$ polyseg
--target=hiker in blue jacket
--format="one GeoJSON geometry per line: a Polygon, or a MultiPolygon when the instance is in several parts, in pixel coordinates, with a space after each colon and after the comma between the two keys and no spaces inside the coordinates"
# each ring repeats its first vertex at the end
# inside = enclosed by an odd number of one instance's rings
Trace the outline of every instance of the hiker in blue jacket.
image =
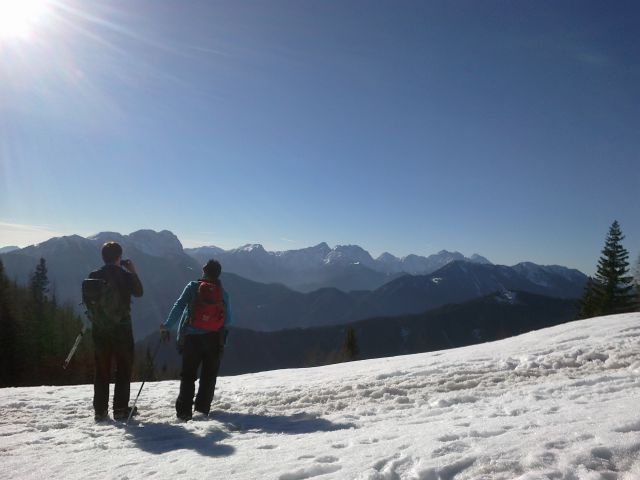
{"type": "Polygon", "coordinates": [[[203,268],[203,276],[200,280],[189,282],[171,310],[166,321],[160,325],[161,338],[167,342],[170,337],[169,331],[178,323],[177,343],[182,355],[182,364],[180,390],[175,406],[177,417],[186,421],[192,419],[193,409],[205,415],[209,414],[214,394],[219,367],[229,326],[232,322],[232,318],[228,294],[222,287],[220,280],[221,264],[215,260],[209,260],[203,268]],[[200,365],[201,369],[199,387],[194,403],[195,382],[200,365]]]}

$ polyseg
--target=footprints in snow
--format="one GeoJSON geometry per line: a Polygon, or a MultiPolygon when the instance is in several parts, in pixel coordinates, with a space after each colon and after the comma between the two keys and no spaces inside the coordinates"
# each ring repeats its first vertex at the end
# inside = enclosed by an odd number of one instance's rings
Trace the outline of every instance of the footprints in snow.
{"type": "Polygon", "coordinates": [[[271,450],[279,448],[275,445],[268,444],[266,445],[262,445],[257,447],[257,449],[264,450],[271,450]]]}
{"type": "Polygon", "coordinates": [[[475,464],[477,458],[473,457],[466,457],[451,463],[445,464],[437,468],[423,468],[421,459],[399,454],[394,455],[379,461],[374,464],[371,472],[366,478],[370,480],[386,479],[417,478],[423,480],[451,480],[475,464]]]}
{"type": "Polygon", "coordinates": [[[342,469],[342,467],[338,465],[330,465],[318,464],[312,466],[300,469],[293,472],[283,474],[279,476],[279,480],[303,480],[309,478],[336,472],[342,469]]]}
{"type": "Polygon", "coordinates": [[[613,430],[619,433],[623,433],[640,432],[640,421],[632,423],[620,427],[613,430]]]}
{"type": "Polygon", "coordinates": [[[431,455],[433,458],[437,458],[454,453],[461,453],[469,449],[470,447],[467,443],[460,441],[450,441],[452,442],[434,450],[431,455]]]}
{"type": "MultiPolygon", "coordinates": [[[[343,468],[335,463],[339,461],[337,457],[326,455],[314,458],[314,463],[309,466],[298,469],[294,471],[283,474],[278,477],[279,480],[303,480],[309,478],[336,472],[343,468]]],[[[313,455],[306,455],[299,457],[299,460],[313,459],[313,455]]]]}
{"type": "Polygon", "coordinates": [[[461,453],[471,448],[469,444],[462,440],[466,439],[470,439],[472,442],[479,438],[489,438],[501,435],[514,428],[511,426],[504,426],[501,430],[487,431],[481,431],[471,430],[464,434],[460,435],[452,433],[441,436],[437,440],[446,444],[432,452],[432,457],[435,458],[441,457],[453,453],[461,453]]]}

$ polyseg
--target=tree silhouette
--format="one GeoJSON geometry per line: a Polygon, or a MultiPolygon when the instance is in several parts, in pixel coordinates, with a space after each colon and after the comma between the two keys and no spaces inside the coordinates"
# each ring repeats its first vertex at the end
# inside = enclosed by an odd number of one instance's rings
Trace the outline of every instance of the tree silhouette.
{"type": "Polygon", "coordinates": [[[43,304],[47,298],[48,288],[49,282],[47,274],[48,274],[45,258],[40,258],[39,264],[37,265],[35,270],[31,275],[29,284],[32,295],[37,304],[43,304]]]}
{"type": "Polygon", "coordinates": [[[62,364],[78,333],[82,327],[82,322],[70,304],[62,305],[47,299],[48,287],[47,269],[45,260],[41,259],[30,277],[28,286],[20,286],[8,280],[3,266],[0,261],[0,387],[51,384],[64,384],[90,382],[92,377],[93,355],[91,342],[82,342],[68,369],[62,370],[62,364]]]}
{"type": "Polygon", "coordinates": [[[607,315],[634,311],[636,307],[635,296],[633,290],[633,277],[629,275],[629,252],[623,247],[621,242],[625,238],[618,222],[614,221],[609,230],[601,256],[599,260],[596,274],[592,281],[588,282],[580,306],[580,319],[600,315],[607,315]]]}
{"type": "Polygon", "coordinates": [[[341,356],[343,361],[351,361],[356,359],[359,354],[359,350],[356,337],[354,328],[351,326],[347,326],[346,332],[345,339],[341,349],[341,356]]]}

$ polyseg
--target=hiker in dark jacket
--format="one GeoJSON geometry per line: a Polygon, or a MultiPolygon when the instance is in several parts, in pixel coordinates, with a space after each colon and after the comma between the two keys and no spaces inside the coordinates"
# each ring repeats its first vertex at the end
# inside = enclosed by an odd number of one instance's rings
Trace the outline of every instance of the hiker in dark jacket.
{"type": "Polygon", "coordinates": [[[113,417],[117,420],[127,419],[132,408],[128,406],[130,395],[130,386],[132,374],[134,347],[130,309],[131,296],[139,297],[143,296],[143,289],[132,260],[122,260],[122,248],[117,242],[108,242],[103,245],[101,253],[104,263],[104,267],[90,273],[89,278],[104,280],[114,286],[119,298],[113,299],[122,305],[122,312],[119,317],[108,322],[93,322],[92,327],[95,355],[94,397],[93,402],[96,422],[108,419],[108,400],[112,358],[116,363],[113,405],[113,417]]]}
{"type": "Polygon", "coordinates": [[[178,418],[186,421],[192,418],[192,409],[205,415],[209,414],[214,394],[218,372],[226,338],[227,329],[232,322],[231,312],[228,294],[222,287],[219,277],[221,272],[221,263],[210,259],[203,269],[203,278],[189,283],[173,306],[166,321],[160,325],[161,338],[169,340],[169,333],[174,325],[179,324],[177,338],[178,344],[182,354],[182,364],[180,390],[176,403],[176,413],[178,418]],[[195,382],[200,365],[201,369],[199,386],[194,405],[195,382]]]}

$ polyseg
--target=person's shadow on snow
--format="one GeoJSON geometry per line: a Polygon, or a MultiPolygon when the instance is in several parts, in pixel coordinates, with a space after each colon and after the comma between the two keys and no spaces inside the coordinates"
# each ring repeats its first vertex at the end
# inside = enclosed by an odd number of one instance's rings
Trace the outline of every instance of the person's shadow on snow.
{"type": "Polygon", "coordinates": [[[229,412],[216,410],[218,411],[212,412],[212,419],[225,425],[226,428],[232,431],[250,431],[266,433],[289,434],[305,434],[319,432],[326,432],[346,429],[355,428],[355,425],[350,423],[334,423],[330,421],[312,414],[302,413],[288,416],[278,415],[265,415],[229,412]]]}
{"type": "Polygon", "coordinates": [[[141,450],[154,454],[161,454],[176,450],[185,449],[193,450],[204,456],[219,457],[232,455],[235,451],[234,447],[219,443],[230,436],[219,429],[213,423],[207,433],[203,435],[198,435],[181,425],[176,425],[168,423],[155,423],[146,421],[142,424],[125,427],[127,435],[141,450]]]}

